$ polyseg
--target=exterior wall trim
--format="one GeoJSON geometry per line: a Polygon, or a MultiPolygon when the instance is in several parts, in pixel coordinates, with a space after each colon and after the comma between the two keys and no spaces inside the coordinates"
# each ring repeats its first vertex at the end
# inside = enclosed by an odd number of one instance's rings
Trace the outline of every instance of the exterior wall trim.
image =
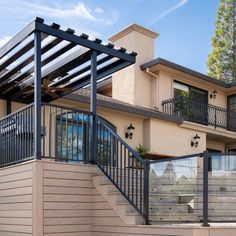
{"type": "MultiPolygon", "coordinates": [[[[172,116],[167,115],[160,112],[157,112],[146,109],[143,109],[140,107],[129,105],[128,104],[126,105],[113,102],[109,101],[106,101],[99,99],[98,98],[97,103],[98,107],[103,107],[108,108],[113,110],[117,110],[134,114],[150,118],[159,119],[172,122],[179,124],[181,124],[183,123],[183,119],[178,117],[172,116]]],[[[65,98],[71,100],[84,103],[89,104],[89,97],[81,95],[74,94],[70,94],[65,97],[65,98]]]]}

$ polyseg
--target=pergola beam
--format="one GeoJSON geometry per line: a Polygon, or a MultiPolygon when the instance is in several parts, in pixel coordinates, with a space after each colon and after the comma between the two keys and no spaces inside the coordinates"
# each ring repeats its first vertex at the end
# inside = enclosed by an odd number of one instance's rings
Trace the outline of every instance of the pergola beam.
{"type": "Polygon", "coordinates": [[[104,45],[95,42],[80,36],[74,35],[66,32],[60,29],[56,29],[51,27],[47,25],[36,21],[35,30],[60,38],[67,41],[72,42],[79,45],[84,47],[89,48],[98,52],[104,53],[130,62],[133,63],[135,62],[135,58],[131,53],[131,55],[104,45]]]}
{"type": "Polygon", "coordinates": [[[36,18],[27,25],[17,34],[4,45],[4,47],[0,48],[0,59],[4,57],[5,55],[11,51],[16,47],[24,40],[30,35],[34,32],[35,28],[36,22],[41,21],[39,22],[43,23],[43,20],[39,18],[36,18]]]}

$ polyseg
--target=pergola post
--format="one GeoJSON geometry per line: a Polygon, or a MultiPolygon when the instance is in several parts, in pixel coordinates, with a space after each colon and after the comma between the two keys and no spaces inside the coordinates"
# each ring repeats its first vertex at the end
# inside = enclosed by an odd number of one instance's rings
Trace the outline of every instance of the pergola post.
{"type": "Polygon", "coordinates": [[[37,159],[41,159],[41,33],[36,31],[34,34],[34,150],[35,158],[37,159]]]}
{"type": "Polygon", "coordinates": [[[91,79],[91,86],[90,105],[90,112],[92,113],[91,122],[91,137],[90,141],[91,145],[90,152],[90,161],[92,161],[95,159],[96,153],[96,116],[97,112],[96,108],[97,104],[97,64],[97,52],[93,50],[91,56],[91,76],[90,81],[91,79]]]}
{"type": "Polygon", "coordinates": [[[11,113],[12,112],[11,105],[11,100],[9,99],[8,98],[6,102],[7,104],[6,111],[7,115],[11,113]]]}

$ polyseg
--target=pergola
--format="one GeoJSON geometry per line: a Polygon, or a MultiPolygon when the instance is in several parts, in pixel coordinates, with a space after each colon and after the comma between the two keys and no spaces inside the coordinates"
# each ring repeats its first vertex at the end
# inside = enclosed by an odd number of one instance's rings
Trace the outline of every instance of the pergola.
{"type": "Polygon", "coordinates": [[[41,108],[42,102],[50,102],[76,90],[91,84],[90,110],[93,115],[92,135],[94,143],[96,129],[94,120],[96,115],[96,85],[97,81],[123,68],[135,63],[136,52],[126,53],[126,49],[123,48],[115,49],[113,44],[109,43],[105,45],[102,44],[102,40],[98,39],[90,40],[87,34],[76,35],[74,30],[69,28],[65,30],[60,29],[60,25],[53,23],[50,25],[45,24],[43,19],[37,17],[32,21],[0,49],[0,98],[7,100],[7,112],[11,113],[11,101],[26,103],[34,103],[34,129],[35,135],[34,142],[36,158],[41,159],[41,108]]]}

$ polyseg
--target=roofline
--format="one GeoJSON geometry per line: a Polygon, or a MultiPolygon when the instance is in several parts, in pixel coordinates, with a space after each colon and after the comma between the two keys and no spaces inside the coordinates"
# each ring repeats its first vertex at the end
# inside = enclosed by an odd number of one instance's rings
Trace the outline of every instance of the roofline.
{"type": "Polygon", "coordinates": [[[133,31],[137,31],[138,32],[146,35],[154,39],[158,37],[159,34],[155,32],[141,26],[137,24],[133,23],[114,34],[108,38],[109,41],[114,42],[123,37],[129,33],[133,31]]]}
{"type": "MultiPolygon", "coordinates": [[[[126,105],[113,102],[109,101],[105,101],[98,98],[97,101],[97,106],[100,107],[109,108],[109,109],[121,111],[137,115],[143,116],[149,118],[159,119],[167,121],[172,122],[179,124],[181,124],[183,123],[183,119],[178,117],[172,116],[159,112],[157,112],[141,108],[142,107],[136,107],[131,105],[129,106],[128,104],[126,105]]],[[[90,103],[90,98],[87,96],[80,95],[76,94],[70,94],[62,98],[71,100],[88,104],[90,103]]]]}
{"type": "Polygon", "coordinates": [[[158,58],[144,64],[140,66],[142,71],[143,70],[159,64],[162,65],[166,66],[184,73],[191,75],[200,79],[216,85],[220,86],[224,88],[228,88],[235,87],[236,85],[236,81],[229,83],[227,83],[223,81],[218,80],[206,75],[188,68],[174,63],[169,61],[162,58],[158,58]]]}

